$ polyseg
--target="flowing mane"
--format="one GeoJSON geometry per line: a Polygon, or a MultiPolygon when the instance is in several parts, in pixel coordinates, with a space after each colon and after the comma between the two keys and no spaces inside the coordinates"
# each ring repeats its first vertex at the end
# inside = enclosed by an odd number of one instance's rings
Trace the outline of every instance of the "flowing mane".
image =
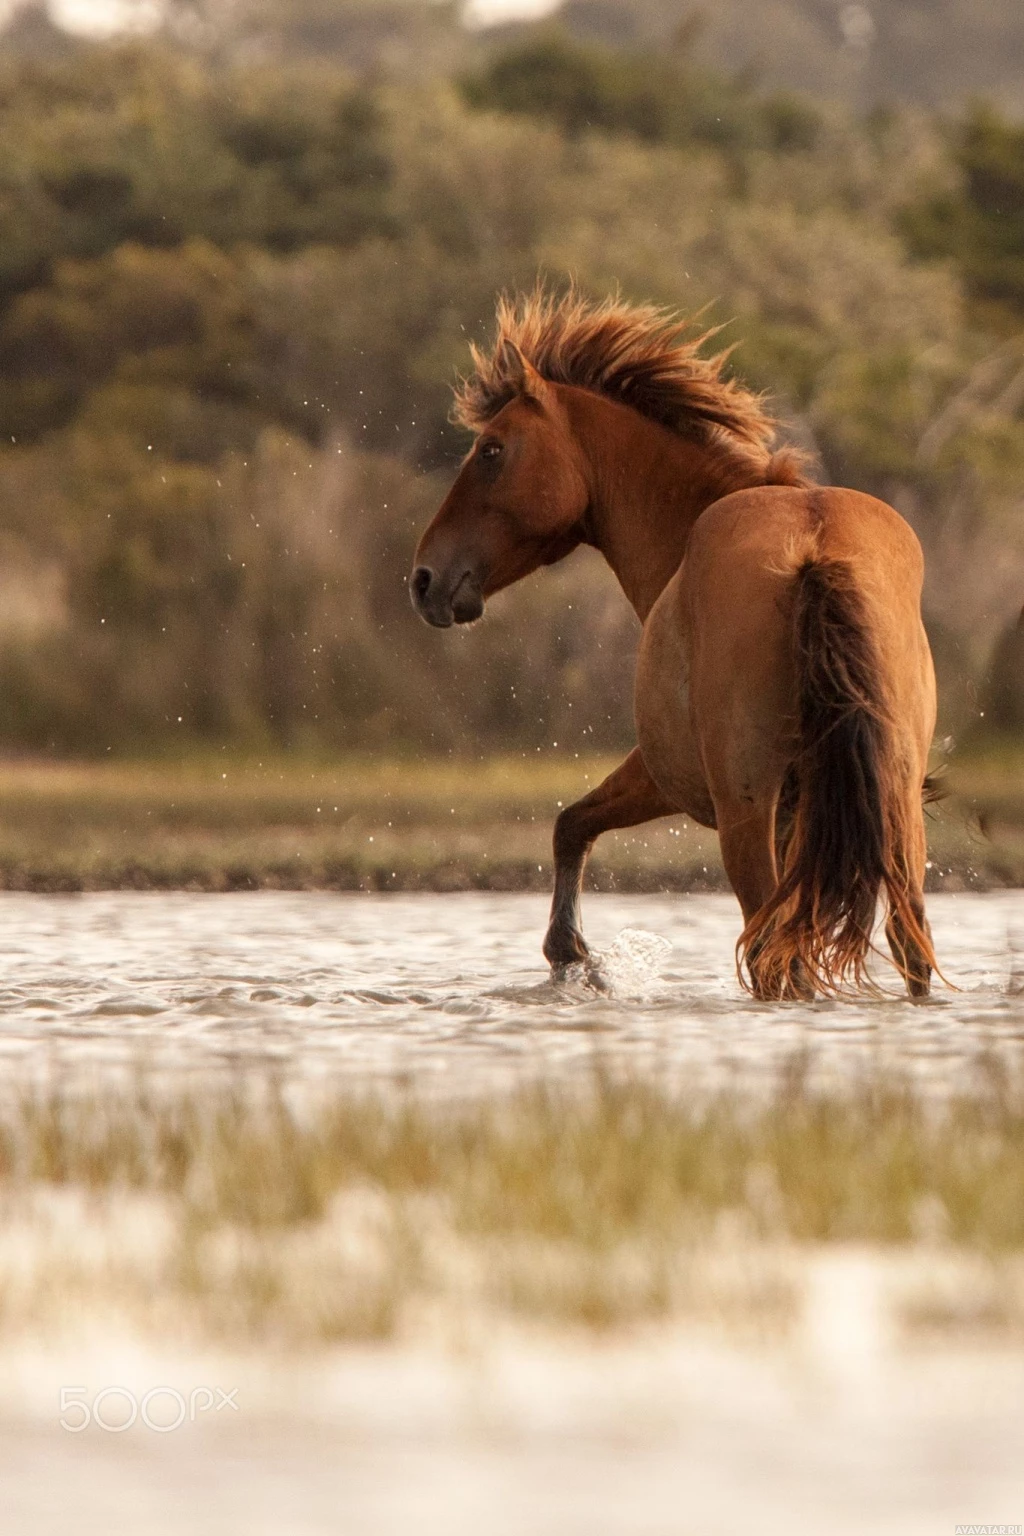
{"type": "Polygon", "coordinates": [[[495,345],[489,353],[472,344],[474,373],[456,386],[453,420],[477,433],[514,397],[515,385],[508,373],[502,343],[511,339],[546,380],[590,390],[626,405],[683,437],[731,449],[765,483],[807,485],[807,457],[793,446],[770,452],[779,423],[767,412],[762,397],[721,373],[731,348],[709,356],[700,355],[718,328],[686,337],[694,322],[652,305],[631,305],[613,297],[592,303],[572,288],[559,297],[539,284],[529,295],[502,295],[497,304],[495,345]]]}

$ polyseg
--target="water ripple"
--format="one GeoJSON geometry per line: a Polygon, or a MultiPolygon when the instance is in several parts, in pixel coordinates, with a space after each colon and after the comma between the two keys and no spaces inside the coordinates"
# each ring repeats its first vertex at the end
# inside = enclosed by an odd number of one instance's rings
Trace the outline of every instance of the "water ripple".
{"type": "Polygon", "coordinates": [[[757,1087],[773,1082],[797,1054],[806,1070],[833,1084],[879,1067],[899,1069],[936,1093],[964,1088],[997,1065],[1017,1072],[1024,1061],[1024,996],[1021,991],[1024,894],[1006,892],[933,897],[930,909],[939,955],[958,992],[940,990],[923,1006],[894,995],[875,1002],[766,1006],[742,995],[733,968],[739,913],[731,897],[588,897],[586,914],[594,957],[554,981],[539,956],[547,905],[540,897],[502,894],[422,895],[104,893],[73,897],[0,894],[3,942],[0,1049],[5,1065],[42,1074],[79,1066],[214,1071],[250,1062],[306,1078],[398,1076],[469,1087],[619,1065],[696,1087],[741,1082],[757,1087]]]}

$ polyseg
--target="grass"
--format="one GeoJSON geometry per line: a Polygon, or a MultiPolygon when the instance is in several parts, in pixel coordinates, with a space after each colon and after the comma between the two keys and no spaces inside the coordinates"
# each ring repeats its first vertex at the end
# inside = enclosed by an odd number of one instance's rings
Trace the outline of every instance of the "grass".
{"type": "Polygon", "coordinates": [[[758,1105],[729,1095],[697,1106],[648,1084],[595,1081],[587,1091],[539,1089],[452,1106],[401,1094],[344,1092],[295,1109],[272,1083],[168,1090],[97,1088],[87,1095],[58,1088],[11,1097],[0,1113],[0,1331],[45,1334],[97,1312],[180,1336],[313,1346],[340,1340],[392,1338],[439,1313],[606,1331],[674,1317],[778,1333],[800,1314],[801,1256],[850,1243],[928,1255],[923,1281],[902,1290],[899,1315],[907,1328],[970,1327],[1024,1334],[1024,1098],[996,1079],[985,1096],[936,1106],[907,1091],[869,1085],[842,1097],[813,1095],[796,1075],[772,1100],[758,1105]]]}
{"type": "MultiPolygon", "coordinates": [[[[0,888],[51,891],[118,888],[199,889],[548,890],[551,881],[551,828],[558,809],[599,783],[616,759],[534,755],[473,761],[241,760],[221,755],[177,763],[62,763],[22,760],[0,764],[0,888]]],[[[957,766],[949,779],[954,794],[931,823],[933,890],[1024,884],[1024,749],[1004,749],[957,766]]],[[[605,836],[598,844],[588,876],[594,888],[641,892],[726,888],[715,834],[679,818],[605,836]]]]}

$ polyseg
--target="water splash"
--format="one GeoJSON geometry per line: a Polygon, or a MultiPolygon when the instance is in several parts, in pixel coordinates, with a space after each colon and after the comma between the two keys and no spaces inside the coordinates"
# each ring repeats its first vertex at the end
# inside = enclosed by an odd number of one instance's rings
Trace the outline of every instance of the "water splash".
{"type": "Polygon", "coordinates": [[[566,979],[619,998],[646,999],[660,987],[662,970],[672,946],[670,942],[659,935],[639,929],[627,928],[620,932],[606,951],[593,953],[587,962],[569,968],[566,979]]]}

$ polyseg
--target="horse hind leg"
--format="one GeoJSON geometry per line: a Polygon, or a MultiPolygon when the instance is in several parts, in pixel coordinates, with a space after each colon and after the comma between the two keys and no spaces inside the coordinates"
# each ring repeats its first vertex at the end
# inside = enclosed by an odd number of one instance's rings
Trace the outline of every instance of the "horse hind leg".
{"type": "Polygon", "coordinates": [[[749,978],[749,986],[754,996],[762,1000],[809,999],[814,997],[814,990],[797,956],[781,972],[777,967],[769,970],[760,957],[766,935],[757,931],[756,919],[777,889],[776,838],[777,795],[753,802],[715,800],[723,865],[742,909],[745,926],[739,945],[749,978]]]}
{"type": "MultiPolygon", "coordinates": [[[[913,932],[913,926],[907,923],[903,915],[892,911],[886,923],[886,934],[895,964],[905,978],[909,995],[916,999],[928,996],[930,992],[932,969],[926,950],[913,932]]],[[[926,918],[923,899],[914,895],[909,898],[915,922],[930,939],[930,927],[926,918]]]]}
{"type": "Polygon", "coordinates": [[[896,967],[904,977],[909,994],[914,999],[929,995],[932,975],[931,931],[925,911],[923,887],[926,858],[926,841],[923,816],[919,801],[915,796],[910,808],[906,838],[910,846],[903,862],[906,867],[905,905],[891,904],[886,923],[886,935],[896,967]]]}

